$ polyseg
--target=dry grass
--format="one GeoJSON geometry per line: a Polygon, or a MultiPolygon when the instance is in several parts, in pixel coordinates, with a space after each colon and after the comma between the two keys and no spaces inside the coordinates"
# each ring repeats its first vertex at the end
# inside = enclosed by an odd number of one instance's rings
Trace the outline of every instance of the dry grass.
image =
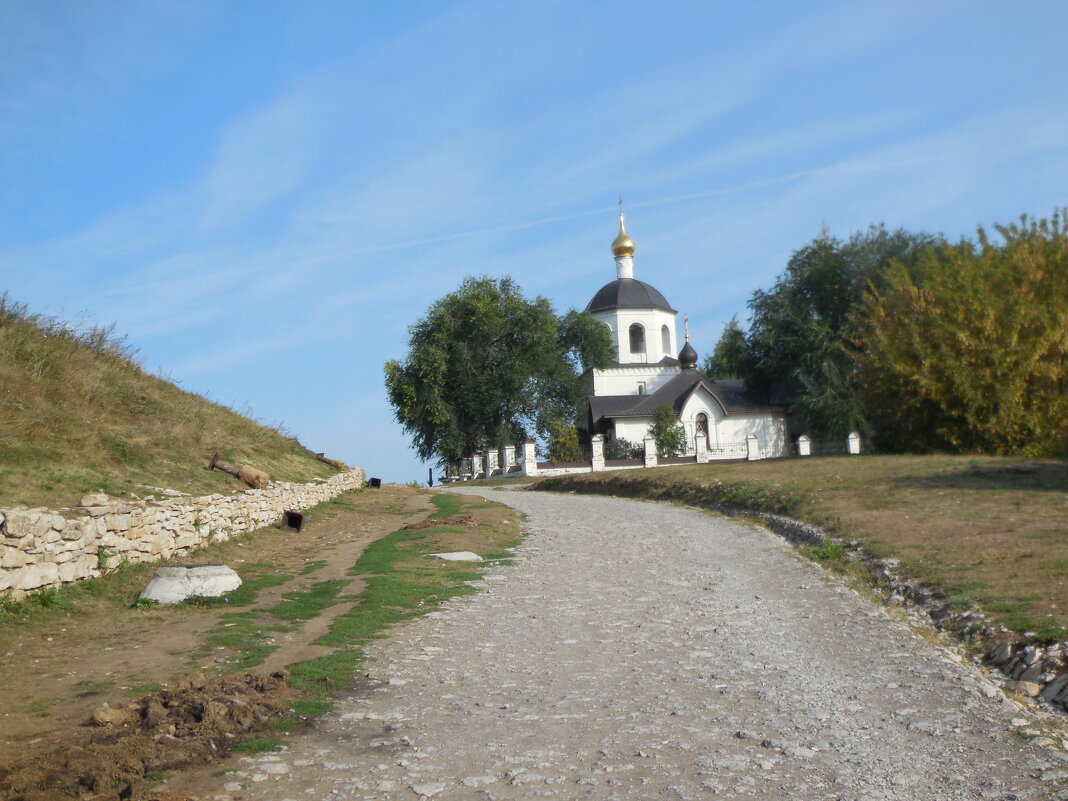
{"type": "Polygon", "coordinates": [[[201,469],[216,449],[227,462],[250,464],[267,472],[276,480],[305,480],[334,473],[334,469],[320,462],[295,439],[142,371],[130,346],[109,329],[73,330],[50,318],[34,315],[0,294],[0,505],[61,506],[72,504],[89,491],[104,491],[114,495],[147,495],[147,487],[165,487],[191,493],[231,492],[243,486],[227,474],[201,469]]]}
{"type": "Polygon", "coordinates": [[[979,606],[1016,630],[1050,630],[1055,622],[1068,627],[1068,461],[964,456],[860,456],[739,462],[584,475],[583,480],[654,480],[659,483],[731,484],[752,495],[798,499],[792,515],[823,526],[839,536],[858,539],[871,552],[901,560],[903,570],[936,586],[952,601],[979,606]]]}

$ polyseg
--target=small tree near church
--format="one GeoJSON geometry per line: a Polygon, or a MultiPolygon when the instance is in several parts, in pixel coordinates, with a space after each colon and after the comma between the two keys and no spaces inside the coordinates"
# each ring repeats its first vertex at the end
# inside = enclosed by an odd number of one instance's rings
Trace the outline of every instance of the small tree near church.
{"type": "Polygon", "coordinates": [[[657,456],[662,458],[682,455],[686,448],[686,442],[685,431],[674,411],[666,403],[662,403],[654,412],[653,421],[649,431],[656,441],[657,456]]]}

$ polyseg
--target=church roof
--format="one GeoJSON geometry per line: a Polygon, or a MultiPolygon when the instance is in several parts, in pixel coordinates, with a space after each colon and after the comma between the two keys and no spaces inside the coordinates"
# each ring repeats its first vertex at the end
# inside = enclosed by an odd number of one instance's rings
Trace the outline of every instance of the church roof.
{"type": "Polygon", "coordinates": [[[592,312],[620,308],[652,308],[675,312],[661,293],[653,287],[639,280],[631,278],[619,278],[601,287],[586,307],[585,312],[592,312]]]}
{"type": "Polygon", "coordinates": [[[675,376],[656,391],[648,395],[593,396],[588,398],[592,420],[595,428],[603,418],[632,417],[650,417],[660,405],[665,403],[680,414],[688,398],[702,386],[719,402],[727,415],[750,412],[784,411],[782,407],[761,402],[747,396],[743,381],[717,381],[696,370],[687,370],[675,376]]]}

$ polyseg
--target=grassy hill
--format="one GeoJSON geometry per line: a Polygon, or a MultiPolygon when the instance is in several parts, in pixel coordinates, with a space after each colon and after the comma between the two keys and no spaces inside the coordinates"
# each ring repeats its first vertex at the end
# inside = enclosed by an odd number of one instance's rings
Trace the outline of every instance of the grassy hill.
{"type": "Polygon", "coordinates": [[[236,491],[245,485],[223,472],[203,469],[214,450],[227,462],[251,465],[267,472],[273,480],[307,481],[337,471],[319,460],[295,439],[143,371],[135,358],[136,351],[110,328],[78,330],[16,304],[0,293],[0,506],[27,505],[55,508],[71,505],[88,492],[102,491],[115,496],[143,496],[160,487],[196,494],[236,491]]]}

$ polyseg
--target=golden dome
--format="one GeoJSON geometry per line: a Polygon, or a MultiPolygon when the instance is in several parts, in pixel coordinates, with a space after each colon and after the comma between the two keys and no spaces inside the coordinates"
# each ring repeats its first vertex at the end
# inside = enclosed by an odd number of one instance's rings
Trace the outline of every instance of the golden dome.
{"type": "Polygon", "coordinates": [[[633,256],[635,248],[635,243],[627,233],[625,227],[624,217],[622,211],[620,213],[620,226],[618,235],[612,243],[611,250],[615,257],[629,256],[633,256]]]}

